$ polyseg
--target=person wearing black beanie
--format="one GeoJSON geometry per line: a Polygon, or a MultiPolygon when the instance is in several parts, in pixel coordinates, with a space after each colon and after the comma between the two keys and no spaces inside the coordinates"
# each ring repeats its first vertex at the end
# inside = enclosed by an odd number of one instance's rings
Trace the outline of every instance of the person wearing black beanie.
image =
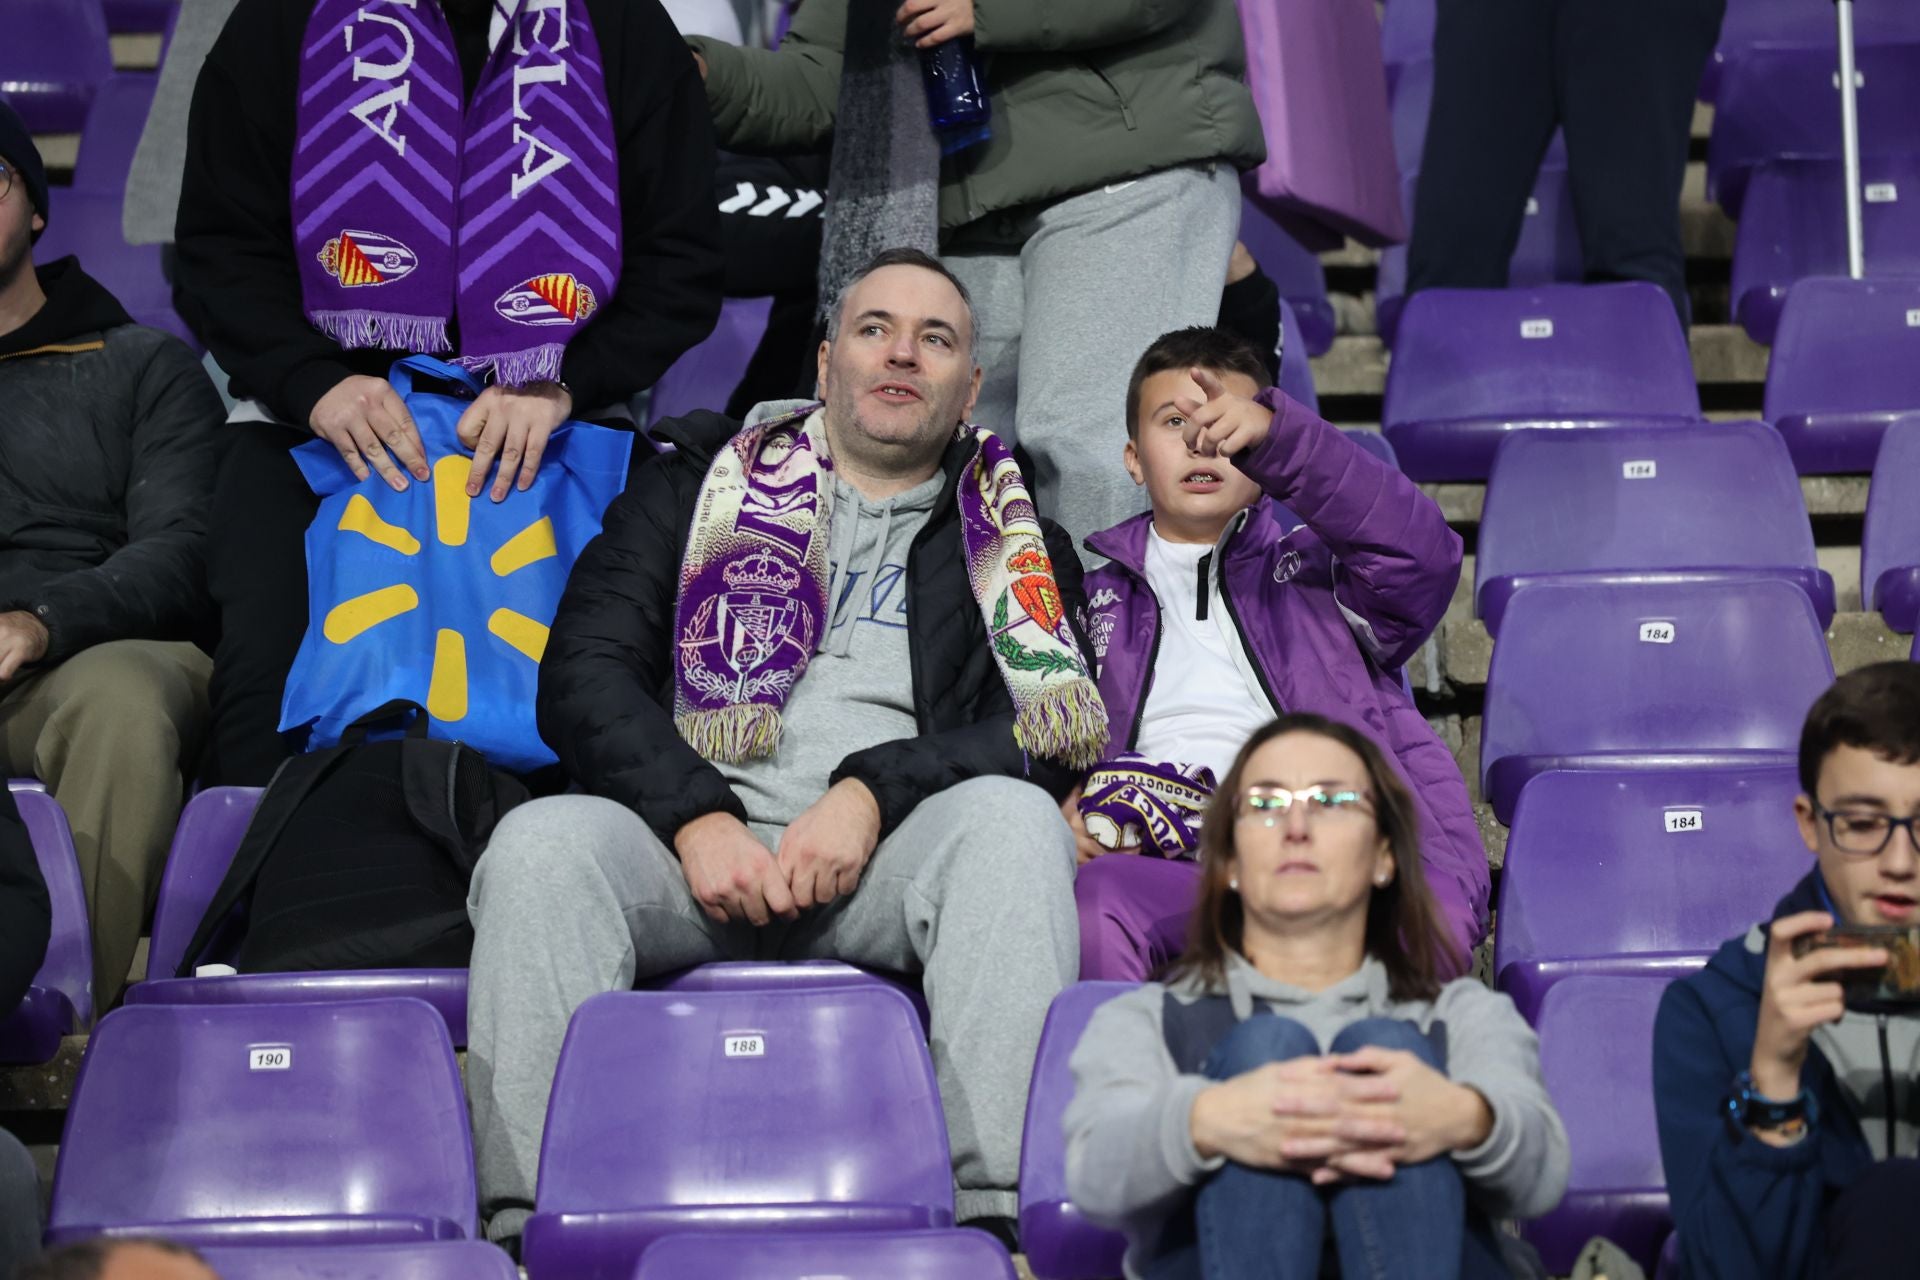
{"type": "MultiPolygon", "coordinates": [[[[45,228],[50,217],[49,193],[44,164],[38,150],[20,117],[6,102],[0,100],[0,166],[4,166],[12,182],[22,185],[37,215],[31,227],[30,242],[36,241],[45,228]]],[[[4,185],[7,179],[0,179],[0,185],[4,185]]]]}

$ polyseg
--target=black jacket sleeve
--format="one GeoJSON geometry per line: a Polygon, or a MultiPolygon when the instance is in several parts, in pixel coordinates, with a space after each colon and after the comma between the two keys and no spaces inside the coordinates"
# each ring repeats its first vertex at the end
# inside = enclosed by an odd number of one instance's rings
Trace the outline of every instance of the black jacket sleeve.
{"type": "Polygon", "coordinates": [[[32,848],[11,793],[0,780],[0,1019],[14,1011],[43,961],[50,936],[51,916],[49,897],[32,848]]]}
{"type": "Polygon", "coordinates": [[[155,343],[137,378],[131,436],[131,464],[124,493],[128,542],[97,566],[68,573],[46,584],[32,608],[49,630],[48,663],[58,662],[96,644],[119,639],[184,638],[211,610],[204,565],[206,521],[215,471],[215,435],[224,417],[223,405],[201,365],[184,344],[168,336],[155,343]]]}
{"type": "MultiPolygon", "coordinates": [[[[1007,776],[1029,780],[1060,800],[1081,780],[1079,774],[1065,765],[1024,752],[1014,738],[1015,709],[1010,694],[996,671],[976,720],[966,727],[878,745],[845,757],[830,780],[858,779],[872,792],[881,811],[881,839],[892,833],[922,800],[964,781],[981,776],[1007,776]]],[[[1041,522],[1068,619],[1083,617],[1086,605],[1082,567],[1070,536],[1050,521],[1041,522]]],[[[1090,672],[1094,662],[1084,637],[1074,634],[1090,672]]],[[[984,624],[977,624],[978,642],[986,644],[984,624]]]]}
{"type": "Polygon", "coordinates": [[[671,708],[672,656],[682,531],[672,474],[688,465],[673,455],[647,462],[606,512],[602,531],[580,554],[558,608],[540,670],[536,720],[543,738],[556,753],[568,774],[589,792],[623,803],[640,815],[669,847],[678,828],[707,813],[726,812],[745,820],[745,808],[720,772],[688,745],[675,728],[671,708]]]}
{"type": "MultiPolygon", "coordinates": [[[[699,73],[686,46],[660,4],[619,5],[624,54],[620,82],[608,81],[608,95],[616,103],[622,224],[623,264],[612,300],[569,345],[561,368],[578,415],[627,398],[653,385],[680,355],[712,332],[721,306],[722,263],[719,214],[712,199],[716,154],[712,123],[699,73]]],[[[601,36],[610,76],[615,63],[608,46],[615,33],[601,36]]],[[[605,31],[604,8],[596,10],[596,26],[605,31]]]]}

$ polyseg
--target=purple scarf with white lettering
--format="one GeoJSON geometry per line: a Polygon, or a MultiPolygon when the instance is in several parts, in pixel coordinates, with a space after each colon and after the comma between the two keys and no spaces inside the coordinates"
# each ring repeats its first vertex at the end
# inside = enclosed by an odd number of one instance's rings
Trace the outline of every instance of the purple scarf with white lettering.
{"type": "Polygon", "coordinates": [[[1078,807],[1089,835],[1108,849],[1138,848],[1167,859],[1191,858],[1198,853],[1202,815],[1218,784],[1210,767],[1180,762],[1159,762],[1128,752],[1098,764],[1087,777],[1078,807]]]}
{"type": "Polygon", "coordinates": [[[306,315],[344,348],[383,348],[422,353],[450,352],[449,319],[459,316],[460,364],[511,386],[558,379],[565,345],[610,297],[622,261],[617,158],[600,53],[583,0],[495,0],[505,20],[469,108],[462,112],[463,81],[450,28],[437,0],[318,0],[306,27],[301,60],[291,204],[306,315]]]}

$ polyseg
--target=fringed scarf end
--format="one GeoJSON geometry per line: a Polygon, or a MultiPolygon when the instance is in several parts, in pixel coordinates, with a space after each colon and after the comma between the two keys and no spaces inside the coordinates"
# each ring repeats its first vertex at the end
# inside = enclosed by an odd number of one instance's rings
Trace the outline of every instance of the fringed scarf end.
{"type": "Polygon", "coordinates": [[[403,351],[413,354],[443,354],[451,349],[447,318],[356,310],[310,312],[310,323],[346,350],[370,349],[403,351]]]}
{"type": "Polygon", "coordinates": [[[1016,743],[1027,751],[1084,772],[1099,762],[1110,732],[1104,703],[1094,682],[1083,677],[1053,686],[1022,702],[1016,714],[1014,729],[1016,743]]]}
{"type": "Polygon", "coordinates": [[[533,348],[491,356],[461,356],[456,362],[480,376],[491,374],[496,384],[517,389],[536,383],[560,381],[565,344],[548,344],[533,348]]]}
{"type": "Polygon", "coordinates": [[[781,734],[781,717],[776,709],[764,705],[740,704],[717,709],[683,713],[676,717],[676,727],[683,738],[700,756],[715,763],[740,764],[750,760],[774,756],[781,734]]]}

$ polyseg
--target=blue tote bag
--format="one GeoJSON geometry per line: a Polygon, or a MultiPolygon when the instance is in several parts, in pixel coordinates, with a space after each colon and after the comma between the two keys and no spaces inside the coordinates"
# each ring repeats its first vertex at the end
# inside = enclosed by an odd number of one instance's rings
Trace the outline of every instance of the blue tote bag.
{"type": "Polygon", "coordinates": [[[405,699],[428,709],[432,736],[466,743],[499,767],[522,774],[557,760],[536,731],[534,708],[538,666],[569,571],[584,545],[599,532],[604,509],[625,486],[632,433],[572,422],[553,431],[534,484],[494,504],[487,490],[470,499],[465,488],[471,454],[456,438],[456,423],[482,386],[464,369],[417,355],[395,363],[389,378],[418,427],[433,479],[396,493],[376,474],[358,481],[333,446],[317,439],[292,454],[322,505],[305,538],[311,620],[285,687],[280,727],[285,732],[307,731],[306,750],[335,745],[347,725],[386,703],[405,699]],[[416,373],[465,389],[464,397],[414,389],[416,373]]]}

